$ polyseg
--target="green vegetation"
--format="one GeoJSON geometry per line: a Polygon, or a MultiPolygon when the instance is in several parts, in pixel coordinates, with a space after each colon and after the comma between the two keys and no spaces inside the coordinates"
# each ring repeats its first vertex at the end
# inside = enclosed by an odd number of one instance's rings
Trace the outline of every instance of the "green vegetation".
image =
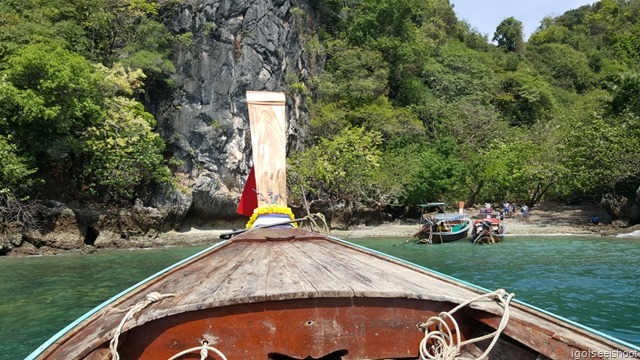
{"type": "Polygon", "coordinates": [[[169,57],[171,36],[162,24],[153,19],[158,13],[158,2],[149,0],[17,0],[0,3],[0,168],[0,191],[8,203],[35,197],[39,192],[52,186],[68,190],[62,196],[128,201],[139,195],[147,185],[170,181],[170,172],[162,156],[165,144],[154,130],[155,120],[137,99],[144,85],[154,81],[167,82],[174,69],[169,57]]]}
{"type": "MultiPolygon", "coordinates": [[[[303,82],[294,74],[288,74],[284,88],[309,100],[312,139],[307,150],[291,156],[290,184],[302,184],[311,198],[373,206],[392,203],[408,205],[430,201],[496,202],[506,200],[533,204],[545,198],[633,192],[640,184],[640,0],[603,0],[546,20],[525,44],[520,21],[511,17],[496,25],[495,45],[464,22],[458,20],[448,0],[312,0],[310,9],[322,27],[305,36],[309,64],[316,72],[310,82],[303,82]]],[[[0,2],[0,193],[5,204],[36,197],[50,186],[67,189],[66,197],[129,202],[154,184],[170,181],[171,174],[162,155],[165,145],[154,130],[155,120],[139,102],[144,92],[171,85],[171,51],[193,42],[194,33],[171,34],[158,20],[181,0],[7,0],[0,2]]],[[[295,7],[291,11],[298,29],[306,19],[304,7],[295,7]]],[[[203,25],[204,33],[214,32],[218,25],[210,22],[203,25]]],[[[300,197],[299,186],[292,186],[293,198],[300,197]]]]}
{"type": "Polygon", "coordinates": [[[521,22],[511,16],[497,25],[493,44],[456,18],[449,3],[443,0],[367,0],[351,1],[317,0],[312,3],[325,21],[320,33],[327,64],[325,72],[313,80],[312,128],[316,138],[316,145],[292,158],[293,178],[302,177],[313,198],[333,198],[339,195],[345,201],[373,205],[383,203],[413,204],[428,201],[498,202],[506,200],[533,204],[546,198],[598,195],[608,192],[630,194],[640,185],[640,100],[640,0],[605,0],[570,11],[556,18],[546,18],[526,44],[523,39],[521,22]],[[363,135],[351,139],[354,151],[360,151],[359,159],[376,159],[368,163],[349,164],[358,179],[344,179],[339,171],[322,159],[328,158],[335,164],[349,157],[348,152],[334,152],[345,140],[344,128],[354,133],[359,127],[363,134],[381,133],[381,142],[362,147],[363,135]],[[337,177],[351,182],[348,188],[336,181],[337,177]]]}

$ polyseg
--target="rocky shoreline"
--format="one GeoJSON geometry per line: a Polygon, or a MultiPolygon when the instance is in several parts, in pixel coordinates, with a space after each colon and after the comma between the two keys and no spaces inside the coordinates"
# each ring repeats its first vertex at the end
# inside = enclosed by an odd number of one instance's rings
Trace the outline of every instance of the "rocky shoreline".
{"type": "MultiPolygon", "coordinates": [[[[112,222],[108,228],[95,233],[92,226],[85,227],[84,233],[78,229],[78,224],[84,220],[76,218],[73,213],[67,209],[63,209],[56,216],[55,224],[48,224],[56,230],[48,233],[7,228],[0,228],[0,248],[8,249],[1,254],[10,256],[54,255],[68,253],[92,253],[101,249],[120,249],[157,248],[175,246],[191,246],[212,244],[220,240],[219,236],[224,233],[241,228],[243,224],[227,223],[213,227],[188,227],[179,231],[173,230],[160,231],[153,220],[153,216],[142,209],[116,214],[109,221],[106,217],[102,222],[112,222]],[[121,223],[128,220],[126,227],[121,223]]],[[[575,206],[549,202],[538,205],[531,210],[528,218],[515,217],[505,219],[508,235],[562,234],[567,235],[596,235],[611,236],[628,234],[633,237],[640,237],[640,225],[630,226],[622,221],[613,221],[603,208],[596,204],[590,204],[575,206]],[[589,219],[596,214],[601,220],[600,225],[591,225],[589,219]]],[[[379,225],[351,227],[347,229],[332,229],[330,235],[345,239],[372,237],[397,238],[410,238],[420,227],[418,220],[387,222],[379,225]]],[[[479,208],[466,209],[470,215],[479,214],[479,208]]]]}
{"type": "MultiPolygon", "coordinates": [[[[599,205],[568,206],[558,205],[548,203],[535,208],[531,211],[528,219],[514,218],[504,219],[507,227],[507,235],[590,235],[611,236],[628,234],[640,238],[640,225],[630,226],[613,221],[599,205]],[[601,221],[600,225],[593,225],[588,221],[593,214],[600,216],[601,221]]],[[[372,226],[358,226],[343,230],[331,230],[330,235],[345,239],[366,238],[409,238],[421,228],[417,221],[398,221],[372,226]]],[[[220,235],[232,229],[206,229],[192,228],[184,231],[173,231],[161,234],[160,238],[169,243],[185,245],[192,245],[210,243],[217,241],[220,235]]]]}
{"type": "MultiPolygon", "coordinates": [[[[623,222],[614,221],[599,204],[565,205],[552,202],[545,202],[533,208],[526,220],[516,217],[505,219],[508,235],[549,235],[553,234],[572,235],[593,235],[610,236],[630,234],[640,236],[640,225],[630,226],[623,222]],[[601,220],[600,225],[592,225],[589,221],[592,215],[597,215],[601,220]]],[[[361,238],[409,238],[421,227],[417,221],[396,221],[378,225],[366,226],[357,226],[344,230],[332,229],[329,234],[344,239],[361,238]]],[[[195,244],[208,243],[219,238],[220,234],[231,231],[231,229],[219,229],[191,228],[184,231],[173,231],[161,234],[160,238],[169,243],[184,244],[195,244]]],[[[471,215],[479,213],[478,208],[468,209],[471,215]]]]}

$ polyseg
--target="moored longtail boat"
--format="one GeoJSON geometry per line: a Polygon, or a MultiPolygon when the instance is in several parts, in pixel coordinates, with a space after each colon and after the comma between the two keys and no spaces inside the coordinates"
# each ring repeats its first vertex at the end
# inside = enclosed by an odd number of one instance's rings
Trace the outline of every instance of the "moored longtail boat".
{"type": "Polygon", "coordinates": [[[501,242],[506,234],[506,224],[498,218],[491,217],[480,219],[475,219],[473,222],[471,236],[471,241],[476,244],[495,244],[501,242]]]}
{"type": "MultiPolygon", "coordinates": [[[[634,347],[513,300],[513,295],[503,291],[489,292],[446,276],[317,232],[292,227],[274,228],[288,221],[274,220],[257,215],[251,229],[211,247],[143,281],[109,300],[63,330],[30,355],[28,359],[270,359],[446,359],[447,354],[496,359],[568,359],[587,354],[589,358],[605,358],[607,354],[637,354],[634,347]]],[[[256,163],[256,190],[260,192],[260,179],[272,178],[273,172],[263,169],[256,163]]],[[[274,199],[264,197],[262,208],[270,206],[274,199]]],[[[264,96],[262,106],[269,106],[269,96],[264,96]]],[[[265,109],[267,117],[274,113],[265,109]]]]}
{"type": "Polygon", "coordinates": [[[418,205],[422,208],[421,213],[421,218],[422,224],[419,230],[411,236],[418,239],[417,243],[440,244],[460,240],[466,238],[471,227],[470,219],[463,213],[450,213],[446,211],[447,204],[443,203],[429,203],[418,205]]]}

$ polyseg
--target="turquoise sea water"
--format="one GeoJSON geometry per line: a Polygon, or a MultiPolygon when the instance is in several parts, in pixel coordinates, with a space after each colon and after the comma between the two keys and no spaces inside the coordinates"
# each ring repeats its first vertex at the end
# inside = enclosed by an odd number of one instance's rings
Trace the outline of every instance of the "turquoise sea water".
{"type": "Polygon", "coordinates": [[[16,360],[23,359],[50,337],[82,315],[116,294],[170,265],[203,249],[202,247],[125,251],[103,251],[89,255],[72,255],[14,258],[0,258],[0,360],[16,360]]]}
{"type": "MultiPolygon", "coordinates": [[[[413,262],[491,290],[502,288],[516,293],[516,298],[636,345],[640,345],[640,239],[563,236],[507,236],[505,242],[491,246],[478,246],[464,240],[442,245],[423,245],[404,243],[404,239],[356,239],[352,242],[413,262]]],[[[112,296],[169,265],[203,249],[203,247],[190,247],[139,251],[103,251],[90,255],[74,255],[20,258],[0,258],[0,359],[22,359],[63,327],[112,296]]]]}
{"type": "Polygon", "coordinates": [[[442,245],[428,246],[410,243],[379,242],[371,239],[352,241],[359,244],[412,262],[430,268],[490,290],[501,288],[515,293],[517,299],[640,347],[640,238],[557,236],[506,236],[505,242],[495,245],[474,245],[464,240],[442,245]]]}

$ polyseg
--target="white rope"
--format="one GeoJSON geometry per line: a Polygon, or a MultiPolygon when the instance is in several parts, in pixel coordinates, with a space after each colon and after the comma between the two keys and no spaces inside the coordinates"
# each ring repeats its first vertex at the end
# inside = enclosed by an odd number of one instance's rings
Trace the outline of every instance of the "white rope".
{"type": "Polygon", "coordinates": [[[198,351],[199,351],[201,356],[201,360],[205,360],[208,356],[208,351],[211,351],[215,353],[223,360],[228,360],[223,353],[217,349],[213,347],[209,346],[207,341],[203,341],[201,346],[196,347],[185,350],[175,355],[167,360],[174,360],[184,355],[198,351]]]}
{"type": "Polygon", "coordinates": [[[109,345],[112,360],[119,360],[120,358],[117,350],[119,338],[126,322],[131,319],[134,315],[149,305],[165,298],[176,296],[175,294],[161,294],[157,292],[151,292],[153,293],[147,294],[145,300],[138,303],[133,306],[127,313],[123,318],[120,323],[115,332],[114,336],[110,342],[110,347],[109,345]]]}
{"type": "Polygon", "coordinates": [[[465,345],[485,340],[493,337],[493,339],[483,354],[477,360],[485,359],[494,347],[500,335],[506,326],[509,319],[509,305],[515,294],[511,293],[507,294],[502,288],[495,291],[482,295],[461,304],[457,306],[449,312],[443,312],[436,316],[431,317],[424,323],[419,323],[418,327],[424,331],[425,335],[420,344],[420,360],[446,360],[463,359],[465,358],[459,357],[461,349],[465,345]],[[502,319],[496,331],[477,338],[471,339],[464,341],[460,341],[460,330],[456,320],[452,317],[453,313],[466,306],[484,298],[496,299],[504,308],[502,319]],[[454,328],[453,334],[447,322],[447,320],[453,324],[454,328]],[[432,325],[436,325],[436,329],[432,331],[427,330],[432,325]]]}

